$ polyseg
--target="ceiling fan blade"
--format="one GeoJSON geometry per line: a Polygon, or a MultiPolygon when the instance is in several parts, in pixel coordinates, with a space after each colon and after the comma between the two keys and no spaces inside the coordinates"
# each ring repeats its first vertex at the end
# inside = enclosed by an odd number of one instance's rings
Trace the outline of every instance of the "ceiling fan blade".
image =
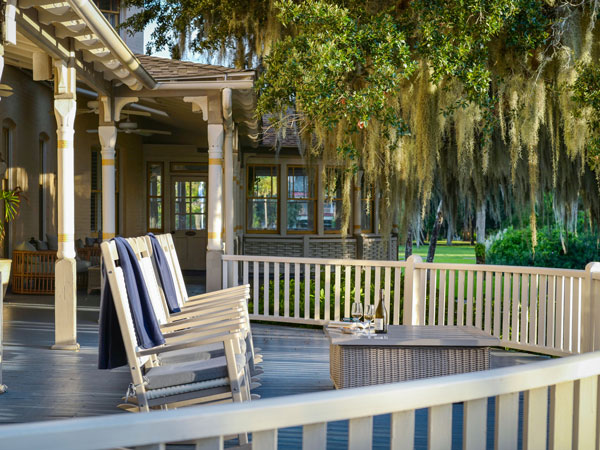
{"type": "Polygon", "coordinates": [[[98,129],[87,129],[86,132],[90,134],[96,134],[98,133],[98,129]]]}
{"type": "Polygon", "coordinates": [[[162,130],[142,129],[136,129],[135,131],[139,133],[153,134],[166,135],[170,135],[173,133],[170,131],[162,130]]]}
{"type": "Polygon", "coordinates": [[[78,109],[76,112],[77,115],[87,114],[95,112],[94,110],[90,109],[78,109]]]}
{"type": "Polygon", "coordinates": [[[0,97],[4,98],[9,97],[13,95],[13,92],[11,91],[5,91],[0,89],[0,97]]]}

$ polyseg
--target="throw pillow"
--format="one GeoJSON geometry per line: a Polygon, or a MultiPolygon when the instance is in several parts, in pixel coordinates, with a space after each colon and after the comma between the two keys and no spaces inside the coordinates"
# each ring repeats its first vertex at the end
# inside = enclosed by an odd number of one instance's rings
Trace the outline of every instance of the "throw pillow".
{"type": "Polygon", "coordinates": [[[37,249],[32,244],[27,241],[23,241],[23,242],[16,246],[15,249],[15,250],[24,251],[36,251],[37,249]]]}
{"type": "Polygon", "coordinates": [[[46,234],[47,241],[48,245],[48,249],[51,250],[57,251],[58,249],[58,236],[55,234],[46,234]]]}
{"type": "Polygon", "coordinates": [[[49,250],[48,244],[45,242],[40,240],[36,240],[36,245],[37,250],[41,251],[45,251],[49,250]]]}

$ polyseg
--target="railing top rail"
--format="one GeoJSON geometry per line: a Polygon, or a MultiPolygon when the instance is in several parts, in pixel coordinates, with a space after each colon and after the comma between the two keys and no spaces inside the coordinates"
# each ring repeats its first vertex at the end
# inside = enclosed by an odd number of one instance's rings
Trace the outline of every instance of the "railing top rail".
{"type": "Polygon", "coordinates": [[[298,257],[281,257],[252,255],[222,255],[222,261],[237,261],[279,263],[288,263],[329,265],[352,266],[388,267],[405,267],[409,264],[403,261],[391,261],[369,260],[343,259],[310,258],[298,257]]]}
{"type": "Polygon", "coordinates": [[[363,417],[471,400],[538,388],[598,375],[600,371],[600,352],[487,371],[360,388],[282,397],[250,403],[192,407],[169,411],[75,419],[47,422],[1,426],[0,447],[15,449],[41,448],[82,449],[99,449],[201,439],[250,431],[259,431],[315,423],[363,417]]]}
{"type": "Polygon", "coordinates": [[[493,265],[469,264],[441,263],[434,263],[420,262],[415,264],[415,268],[420,269],[431,269],[448,270],[471,271],[494,272],[501,272],[546,275],[557,276],[584,277],[587,271],[583,270],[554,268],[521,266],[493,265]]]}

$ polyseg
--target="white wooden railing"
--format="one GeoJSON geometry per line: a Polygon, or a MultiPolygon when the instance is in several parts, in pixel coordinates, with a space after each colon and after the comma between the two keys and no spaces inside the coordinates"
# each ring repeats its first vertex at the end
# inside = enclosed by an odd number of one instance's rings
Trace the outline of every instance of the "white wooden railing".
{"type": "Polygon", "coordinates": [[[411,256],[406,262],[365,260],[296,258],[228,255],[223,257],[223,288],[249,283],[251,287],[250,314],[256,320],[320,324],[350,316],[351,302],[358,301],[368,304],[378,303],[382,289],[391,324],[473,325],[499,338],[506,347],[556,355],[563,355],[600,349],[600,338],[594,327],[600,327],[600,280],[593,281],[593,276],[600,276],[600,263],[590,263],[585,270],[553,269],[533,267],[424,263],[419,256],[411,256]]]}
{"type": "MultiPolygon", "coordinates": [[[[283,397],[248,403],[190,407],[176,410],[4,426],[0,427],[0,448],[14,450],[29,449],[94,450],[118,448],[163,449],[166,442],[194,442],[197,449],[213,450],[222,449],[224,437],[250,432],[254,450],[276,449],[279,429],[302,425],[302,448],[306,450],[325,449],[327,444],[327,423],[349,419],[347,437],[349,450],[370,449],[373,441],[373,416],[391,414],[390,433],[390,449],[413,449],[416,425],[415,410],[428,408],[427,443],[430,449],[451,448],[453,433],[460,433],[465,450],[486,448],[488,398],[495,398],[493,428],[496,449],[517,449],[520,437],[524,448],[597,449],[599,416],[598,397],[598,383],[600,372],[600,352],[587,354],[494,370],[369,387],[283,397]],[[453,426],[453,404],[463,402],[463,427],[453,426]],[[519,393],[524,396],[521,433],[519,423],[519,393]]],[[[421,421],[419,433],[426,432],[421,421]]]]}

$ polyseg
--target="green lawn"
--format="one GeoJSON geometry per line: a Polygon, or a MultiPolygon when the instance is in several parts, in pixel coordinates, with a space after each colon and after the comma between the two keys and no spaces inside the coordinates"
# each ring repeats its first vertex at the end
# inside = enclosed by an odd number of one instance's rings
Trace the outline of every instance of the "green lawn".
{"type": "MultiPolygon", "coordinates": [[[[437,245],[434,262],[443,263],[452,263],[475,264],[475,257],[474,246],[471,246],[468,242],[454,241],[452,246],[446,246],[446,241],[439,241],[437,245]]],[[[413,246],[413,253],[421,256],[425,262],[429,246],[427,245],[423,245],[419,247],[413,246]]],[[[402,246],[399,250],[399,256],[402,261],[404,254],[404,249],[402,246]]]]}

